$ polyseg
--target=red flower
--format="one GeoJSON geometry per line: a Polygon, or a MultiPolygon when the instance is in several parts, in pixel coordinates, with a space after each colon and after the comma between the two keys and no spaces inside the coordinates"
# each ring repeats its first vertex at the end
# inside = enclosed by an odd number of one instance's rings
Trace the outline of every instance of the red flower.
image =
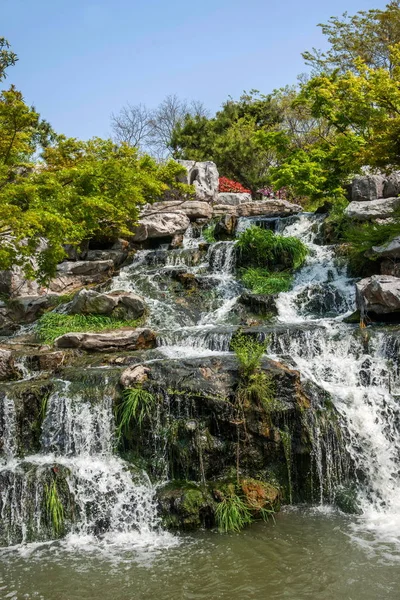
{"type": "Polygon", "coordinates": [[[250,193],[250,190],[245,188],[242,184],[238,183],[225,177],[219,177],[219,192],[221,193],[225,192],[236,193],[250,193]]]}

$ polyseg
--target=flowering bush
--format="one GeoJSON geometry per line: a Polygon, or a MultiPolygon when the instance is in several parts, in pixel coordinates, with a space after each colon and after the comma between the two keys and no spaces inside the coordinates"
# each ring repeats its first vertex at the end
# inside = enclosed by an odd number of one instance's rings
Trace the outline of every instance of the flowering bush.
{"type": "Polygon", "coordinates": [[[219,177],[219,192],[221,193],[225,192],[242,193],[250,193],[250,190],[246,188],[239,183],[229,179],[225,177],[219,177]]]}
{"type": "Polygon", "coordinates": [[[278,190],[273,190],[273,188],[271,187],[267,187],[262,189],[257,190],[257,193],[262,195],[264,197],[269,198],[273,198],[286,199],[287,193],[285,188],[282,188],[278,190]]]}

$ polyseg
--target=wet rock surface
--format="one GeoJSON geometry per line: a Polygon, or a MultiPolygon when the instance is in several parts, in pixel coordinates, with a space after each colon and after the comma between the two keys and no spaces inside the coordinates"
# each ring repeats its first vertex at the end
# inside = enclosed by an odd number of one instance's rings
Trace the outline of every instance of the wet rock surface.
{"type": "Polygon", "coordinates": [[[146,328],[130,329],[132,328],[125,328],[101,333],[68,333],[59,337],[55,341],[55,346],[59,348],[75,348],[89,351],[98,352],[118,350],[134,350],[149,349],[155,347],[156,343],[156,336],[154,332],[146,328]]]}

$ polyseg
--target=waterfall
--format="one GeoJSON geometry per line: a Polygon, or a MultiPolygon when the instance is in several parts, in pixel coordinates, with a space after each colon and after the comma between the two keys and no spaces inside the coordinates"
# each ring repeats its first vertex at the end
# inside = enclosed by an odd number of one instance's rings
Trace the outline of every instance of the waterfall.
{"type": "Polygon", "coordinates": [[[41,449],[39,454],[21,457],[15,441],[15,409],[13,400],[6,395],[2,401],[2,422],[8,425],[3,431],[3,458],[0,467],[0,543],[11,544],[46,540],[54,536],[46,511],[47,496],[51,485],[55,483],[58,495],[63,498],[65,526],[68,541],[77,535],[91,543],[106,540],[111,543],[135,544],[160,538],[158,542],[170,543],[168,535],[160,533],[155,500],[155,489],[145,473],[114,455],[114,435],[113,402],[105,381],[104,394],[98,386],[85,394],[72,390],[71,382],[58,380],[58,389],[51,394],[47,401],[46,414],[42,424],[41,449]]]}
{"type": "Polygon", "coordinates": [[[357,327],[345,324],[340,320],[350,311],[354,310],[354,281],[346,275],[346,267],[335,255],[335,247],[319,245],[316,241],[318,234],[318,217],[303,215],[296,221],[282,230],[283,235],[295,235],[307,244],[311,253],[305,265],[296,276],[292,290],[278,297],[278,320],[289,327],[286,332],[278,331],[273,335],[271,350],[278,357],[290,356],[291,361],[299,370],[303,379],[313,381],[329,393],[335,406],[341,417],[348,452],[353,462],[358,483],[358,500],[362,515],[360,522],[363,528],[392,541],[400,542],[400,391],[399,360],[400,338],[396,328],[361,330],[357,327]]]}

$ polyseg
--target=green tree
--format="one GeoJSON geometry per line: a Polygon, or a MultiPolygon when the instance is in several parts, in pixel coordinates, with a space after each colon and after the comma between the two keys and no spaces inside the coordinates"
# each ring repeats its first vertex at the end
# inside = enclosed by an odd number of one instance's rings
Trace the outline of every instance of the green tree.
{"type": "Polygon", "coordinates": [[[11,66],[15,65],[18,59],[16,54],[10,49],[10,45],[8,41],[4,37],[0,37],[0,81],[6,77],[6,69],[11,66]]]}
{"type": "Polygon", "coordinates": [[[268,182],[268,171],[274,159],[274,155],[265,144],[260,142],[258,132],[271,130],[279,123],[280,115],[271,97],[262,95],[255,91],[244,93],[238,101],[230,99],[223,104],[222,108],[212,119],[201,115],[193,116],[187,115],[183,123],[179,123],[174,130],[171,142],[174,152],[173,157],[194,160],[213,160],[217,165],[221,175],[235,179],[250,189],[254,192],[268,182]]]}
{"type": "Polygon", "coordinates": [[[345,13],[340,17],[331,17],[327,23],[318,25],[327,38],[330,45],[329,49],[325,52],[315,49],[303,53],[303,57],[308,65],[312,67],[314,73],[324,73],[339,70],[342,74],[349,70],[353,71],[357,70],[357,61],[359,57],[366,66],[375,69],[383,68],[392,71],[393,66],[391,54],[391,47],[400,42],[400,0],[393,0],[386,5],[384,10],[376,9],[361,11],[352,17],[345,13]]]}

